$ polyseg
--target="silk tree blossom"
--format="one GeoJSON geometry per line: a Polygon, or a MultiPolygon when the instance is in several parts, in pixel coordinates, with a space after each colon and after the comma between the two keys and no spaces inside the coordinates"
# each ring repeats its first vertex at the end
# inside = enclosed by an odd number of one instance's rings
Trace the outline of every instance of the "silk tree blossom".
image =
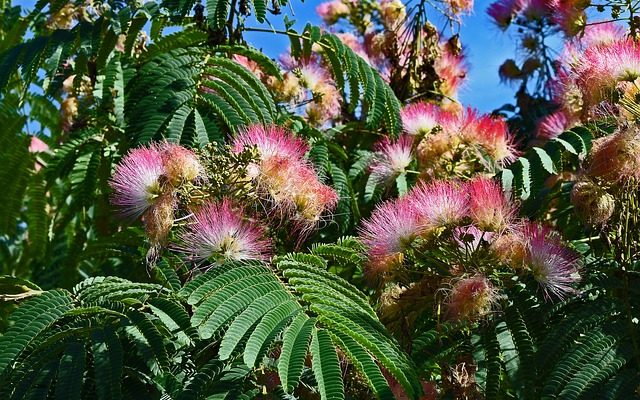
{"type": "Polygon", "coordinates": [[[168,143],[164,143],[160,146],[162,161],[166,176],[169,181],[174,187],[184,182],[191,181],[204,174],[204,169],[194,152],[179,145],[168,143]]]}
{"type": "Polygon", "coordinates": [[[586,18],[585,9],[590,5],[590,1],[586,0],[552,0],[550,3],[550,18],[552,22],[559,26],[566,36],[575,36],[583,30],[586,24],[586,18]]]}
{"type": "Polygon", "coordinates": [[[462,129],[462,136],[468,143],[481,146],[484,150],[494,161],[502,163],[510,162],[516,159],[517,155],[513,139],[509,132],[506,122],[502,118],[497,118],[487,115],[477,116],[476,112],[469,109],[466,112],[466,124],[462,129]]]}
{"type": "Polygon", "coordinates": [[[515,270],[522,270],[525,266],[525,262],[528,252],[528,246],[526,238],[521,233],[521,229],[514,229],[513,231],[505,232],[493,240],[490,247],[492,252],[497,258],[502,263],[509,266],[515,270]]]}
{"type": "Polygon", "coordinates": [[[256,146],[260,156],[260,161],[255,165],[250,166],[249,175],[257,184],[258,188],[272,200],[274,207],[270,213],[281,218],[289,217],[300,232],[309,232],[320,220],[323,214],[332,210],[338,202],[338,196],[335,190],[320,182],[313,168],[303,157],[309,148],[302,139],[297,138],[281,127],[255,125],[248,128],[234,139],[232,146],[233,152],[240,152],[246,147],[256,146]]]}
{"type": "Polygon", "coordinates": [[[605,224],[612,216],[615,210],[615,198],[610,194],[604,190],[602,186],[588,179],[582,179],[574,184],[571,193],[571,203],[573,204],[575,213],[588,225],[599,227],[605,224]]]}
{"type": "Polygon", "coordinates": [[[510,228],[513,224],[516,211],[515,207],[505,196],[501,188],[495,181],[485,178],[480,177],[472,180],[466,186],[469,196],[469,215],[475,224],[482,230],[494,232],[501,232],[510,228]]]}
{"type": "Polygon", "coordinates": [[[551,1],[547,0],[516,0],[515,5],[515,10],[519,10],[517,11],[526,18],[532,20],[540,20],[550,15],[550,12],[552,8],[552,4],[554,0],[551,1]]]}
{"type": "Polygon", "coordinates": [[[600,24],[586,26],[583,33],[579,36],[573,39],[570,45],[582,50],[593,46],[606,45],[625,39],[627,35],[625,28],[619,24],[612,22],[607,23],[598,23],[600,24]]]}
{"type": "Polygon", "coordinates": [[[427,230],[456,225],[462,221],[468,214],[467,195],[463,184],[455,181],[436,181],[426,184],[421,184],[415,187],[406,197],[413,205],[418,215],[421,224],[427,230]]]}
{"type": "Polygon", "coordinates": [[[584,99],[588,101],[589,105],[595,105],[603,100],[608,100],[619,82],[625,81],[632,82],[640,77],[640,47],[632,39],[626,39],[607,44],[592,46],[586,49],[574,70],[577,77],[577,83],[582,93],[584,99]]]}
{"type": "Polygon", "coordinates": [[[383,22],[386,28],[392,31],[394,31],[402,26],[406,18],[407,14],[406,8],[404,4],[401,0],[381,0],[379,4],[380,12],[383,22]]]}
{"type": "Polygon", "coordinates": [[[613,134],[597,139],[593,145],[587,167],[587,175],[598,178],[611,183],[625,181],[630,179],[634,179],[640,182],[640,130],[634,127],[630,127],[621,129],[613,134]]]}
{"type": "Polygon", "coordinates": [[[441,47],[441,51],[439,56],[435,61],[433,66],[441,81],[439,88],[440,92],[447,97],[451,98],[455,98],[459,89],[466,79],[468,67],[465,58],[463,54],[454,54],[445,43],[441,47]]]}
{"type": "MultiPolygon", "coordinates": [[[[323,126],[328,122],[337,119],[341,114],[341,106],[342,96],[335,83],[329,71],[321,64],[317,57],[313,55],[310,59],[302,61],[295,60],[287,54],[280,57],[281,63],[289,70],[285,74],[285,82],[273,84],[275,89],[281,88],[283,97],[289,97],[295,103],[307,100],[308,104],[303,109],[309,123],[316,126],[323,126]],[[290,85],[299,83],[301,91],[297,91],[290,85]],[[292,74],[296,79],[288,78],[292,74]]],[[[298,106],[300,104],[292,104],[298,106]]]]}
{"type": "Polygon", "coordinates": [[[474,1],[472,0],[445,0],[445,3],[453,14],[456,15],[463,13],[469,13],[473,11],[474,1]]]}
{"type": "Polygon", "coordinates": [[[150,208],[145,213],[143,218],[144,220],[145,231],[151,243],[155,245],[164,244],[171,228],[173,227],[174,221],[174,214],[177,207],[177,200],[175,194],[171,191],[161,194],[150,208]]]}
{"type": "Polygon", "coordinates": [[[487,14],[491,17],[499,28],[504,30],[508,28],[512,20],[518,11],[516,3],[516,0],[499,0],[494,2],[489,6],[487,10],[487,14]]]}
{"type": "Polygon", "coordinates": [[[525,262],[543,291],[545,297],[549,300],[555,298],[561,300],[577,292],[572,286],[580,279],[578,270],[579,264],[579,257],[576,253],[569,249],[561,242],[556,233],[545,227],[531,223],[525,227],[523,231],[528,243],[528,253],[525,262]]]}
{"type": "Polygon", "coordinates": [[[338,89],[332,84],[326,84],[317,87],[312,93],[313,97],[313,101],[308,104],[305,110],[305,114],[309,123],[316,126],[322,126],[329,122],[338,118],[341,114],[341,101],[342,97],[338,89]]]}
{"type": "Polygon", "coordinates": [[[266,75],[260,66],[257,62],[245,56],[234,54],[232,57],[232,59],[244,67],[252,73],[259,79],[265,79],[266,75]]]}
{"type": "Polygon", "coordinates": [[[567,115],[567,118],[578,120],[583,112],[583,108],[585,104],[581,90],[577,82],[578,76],[572,70],[575,66],[571,64],[566,64],[567,68],[559,70],[557,77],[552,81],[549,84],[552,95],[553,102],[559,106],[561,111],[567,115]]]}
{"type": "Polygon", "coordinates": [[[212,258],[216,260],[233,260],[237,261],[250,260],[269,260],[271,249],[271,241],[266,238],[263,230],[245,219],[241,210],[234,209],[230,200],[226,199],[216,203],[207,203],[199,208],[194,214],[194,222],[186,227],[179,235],[181,243],[178,249],[197,261],[202,261],[212,258]]]}
{"type": "Polygon", "coordinates": [[[393,141],[386,137],[376,145],[376,152],[370,165],[371,177],[378,182],[387,183],[392,181],[407,169],[413,159],[412,150],[413,137],[406,135],[400,137],[397,141],[393,141]]]}
{"type": "Polygon", "coordinates": [[[305,155],[308,150],[308,146],[305,141],[294,136],[284,128],[274,125],[265,126],[259,125],[253,125],[240,132],[233,140],[231,149],[235,152],[240,152],[246,147],[256,146],[262,161],[266,160],[272,157],[276,157],[289,158],[297,160],[301,160],[305,155]]]}
{"type": "Polygon", "coordinates": [[[457,280],[453,285],[446,302],[447,306],[447,313],[449,318],[455,320],[474,320],[487,314],[491,311],[492,307],[497,303],[498,295],[498,291],[484,275],[477,275],[472,277],[457,280]]]}
{"type": "Polygon", "coordinates": [[[161,149],[156,145],[150,145],[137,148],[132,150],[116,165],[114,174],[109,184],[113,190],[112,203],[119,207],[122,214],[126,217],[134,219],[139,217],[155,204],[162,192],[160,178],[165,172],[163,164],[161,149]]]}
{"type": "Polygon", "coordinates": [[[326,69],[319,64],[313,61],[309,61],[311,62],[301,63],[298,70],[301,82],[304,86],[312,91],[317,91],[329,81],[331,81],[329,73],[326,69]]]}
{"type": "Polygon", "coordinates": [[[292,217],[296,230],[303,234],[309,233],[317,224],[321,219],[322,215],[333,210],[339,201],[339,197],[336,191],[332,188],[320,182],[314,170],[307,164],[299,164],[291,163],[289,168],[293,168],[288,175],[289,179],[286,185],[286,192],[289,197],[289,201],[294,205],[292,217]]]}
{"type": "Polygon", "coordinates": [[[420,102],[407,105],[401,112],[401,117],[404,130],[407,134],[414,136],[430,133],[439,125],[442,112],[438,106],[432,103],[420,102]]]}
{"type": "Polygon", "coordinates": [[[568,116],[566,112],[559,110],[542,118],[538,123],[536,130],[536,138],[543,140],[550,140],[555,138],[575,125],[576,121],[570,116],[568,116]]]}
{"type": "Polygon", "coordinates": [[[369,261],[366,273],[373,278],[378,278],[389,273],[393,269],[401,265],[404,259],[403,252],[407,250],[413,241],[422,233],[423,229],[413,204],[406,196],[400,199],[379,204],[368,219],[364,221],[360,229],[360,236],[368,249],[369,261]]]}

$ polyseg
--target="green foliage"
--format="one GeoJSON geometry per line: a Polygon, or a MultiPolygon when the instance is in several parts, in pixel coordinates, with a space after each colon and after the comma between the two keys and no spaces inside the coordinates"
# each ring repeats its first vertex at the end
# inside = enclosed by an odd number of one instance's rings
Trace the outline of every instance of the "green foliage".
{"type": "Polygon", "coordinates": [[[209,57],[206,52],[194,47],[166,51],[148,60],[140,69],[127,89],[125,112],[127,116],[129,135],[138,142],[145,143],[153,139],[164,138],[171,142],[202,147],[212,141],[223,142],[224,132],[219,129],[224,125],[228,131],[235,132],[239,127],[257,123],[268,124],[273,123],[276,111],[272,96],[260,81],[249,71],[235,62],[221,57],[209,57]]]}
{"type": "Polygon", "coordinates": [[[411,363],[380,323],[363,295],[347,282],[324,270],[326,261],[314,255],[292,254],[277,261],[275,265],[282,275],[261,263],[224,264],[211,269],[177,290],[151,283],[137,283],[114,277],[90,278],[77,285],[72,293],[62,290],[36,292],[10,316],[10,329],[0,339],[2,384],[7,395],[17,398],[31,395],[43,385],[37,379],[46,379],[56,393],[64,393],[73,398],[94,385],[99,398],[112,398],[134,388],[126,385],[151,385],[143,375],[128,376],[130,368],[169,372],[181,362],[176,354],[203,346],[211,340],[219,342],[218,359],[213,359],[183,378],[184,389],[175,389],[181,398],[195,398],[215,386],[201,387],[196,383],[219,375],[222,367],[236,361],[238,355],[246,367],[257,368],[265,363],[274,348],[281,347],[277,368],[285,392],[292,392],[298,385],[309,353],[312,368],[322,398],[343,398],[342,374],[337,349],[347,356],[381,398],[389,398],[389,390],[378,363],[400,382],[412,398],[421,391],[411,363]],[[33,378],[27,386],[15,385],[28,377],[33,378]]]}
{"type": "Polygon", "coordinates": [[[567,131],[545,143],[543,147],[533,147],[516,161],[500,172],[499,177],[504,188],[523,200],[531,199],[539,199],[545,189],[545,182],[549,177],[578,166],[590,151],[595,128],[589,129],[585,127],[579,126],[567,131]]]}
{"type": "MultiPolygon", "coordinates": [[[[627,305],[617,304],[609,291],[624,290],[624,287],[611,287],[602,291],[603,286],[593,286],[577,298],[569,299],[554,305],[536,302],[523,285],[517,285],[510,294],[513,302],[504,309],[504,322],[482,328],[482,335],[477,338],[475,356],[479,366],[478,376],[487,398],[501,398],[506,394],[516,398],[601,399],[636,398],[635,385],[619,385],[623,381],[630,383],[625,377],[637,375],[637,351],[632,347],[637,335],[637,330],[629,325],[627,318],[629,307],[635,309],[639,306],[635,300],[627,305]]],[[[606,270],[610,271],[613,266],[599,265],[600,270],[588,275],[593,283],[601,281],[606,270]]]]}
{"type": "Polygon", "coordinates": [[[396,377],[411,396],[420,392],[409,360],[400,350],[378,321],[372,309],[357,289],[338,277],[324,270],[325,261],[319,257],[301,254],[292,254],[277,261],[275,265],[287,281],[286,286],[268,266],[257,264],[217,267],[190,282],[179,293],[195,308],[191,321],[203,338],[222,336],[219,353],[222,360],[230,359],[234,354],[241,354],[247,367],[254,367],[274,344],[279,333],[284,331],[278,369],[285,390],[290,391],[301,374],[310,338],[313,369],[323,398],[333,398],[333,393],[342,393],[342,386],[334,379],[339,367],[334,347],[338,347],[354,357],[354,361],[368,379],[376,393],[384,393],[380,380],[380,369],[373,369],[372,359],[376,360],[396,377]],[[311,314],[304,317],[305,310],[311,314]]]}
{"type": "Polygon", "coordinates": [[[353,113],[358,109],[368,129],[378,129],[382,124],[391,136],[398,136],[402,130],[402,126],[400,118],[400,103],[390,87],[370,65],[337,37],[329,33],[321,33],[319,28],[308,25],[301,35],[293,31],[289,32],[292,55],[297,58],[306,59],[310,57],[311,47],[315,44],[320,47],[319,53],[327,61],[337,85],[344,94],[348,112],[353,113]]]}

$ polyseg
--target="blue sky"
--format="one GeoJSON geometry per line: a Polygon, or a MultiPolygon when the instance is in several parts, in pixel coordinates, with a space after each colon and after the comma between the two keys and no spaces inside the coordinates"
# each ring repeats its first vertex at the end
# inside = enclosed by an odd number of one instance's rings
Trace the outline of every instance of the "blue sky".
{"type": "MultiPolygon", "coordinates": [[[[486,112],[492,111],[513,99],[514,89],[500,83],[497,71],[500,64],[507,58],[513,58],[515,50],[515,45],[509,33],[501,32],[490,20],[485,11],[491,0],[477,0],[472,15],[463,17],[462,26],[460,34],[461,42],[465,47],[470,66],[467,83],[460,91],[459,98],[462,103],[486,112]]],[[[291,19],[296,20],[296,28],[300,29],[308,22],[315,24],[321,24],[315,13],[315,8],[322,0],[308,0],[303,3],[298,0],[291,0],[291,8],[283,6],[283,11],[289,14],[291,19]],[[295,14],[291,17],[291,9],[295,14]]],[[[257,47],[262,49],[273,58],[288,48],[288,40],[285,36],[261,33],[248,34],[248,40],[257,47]]],[[[26,9],[31,8],[36,0],[17,0],[14,4],[20,5],[26,9]]],[[[270,16],[271,21],[275,27],[281,28],[282,16],[270,16]]]]}

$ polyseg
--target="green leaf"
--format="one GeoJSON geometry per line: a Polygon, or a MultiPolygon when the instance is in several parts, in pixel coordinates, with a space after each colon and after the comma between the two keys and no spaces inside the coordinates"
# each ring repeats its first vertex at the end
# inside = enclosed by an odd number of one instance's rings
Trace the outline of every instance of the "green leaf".
{"type": "Polygon", "coordinates": [[[39,334],[43,332],[65,313],[72,308],[71,299],[67,291],[61,290],[54,290],[45,292],[28,300],[15,311],[11,316],[9,320],[12,324],[2,337],[0,335],[0,373],[3,373],[11,364],[34,340],[39,334]]]}
{"type": "Polygon", "coordinates": [[[282,347],[280,357],[278,363],[278,371],[282,386],[287,392],[293,391],[299,381],[307,354],[307,350],[315,320],[310,318],[306,314],[300,313],[293,321],[284,334],[282,347]]]}
{"type": "Polygon", "coordinates": [[[109,326],[102,329],[96,329],[92,331],[92,347],[96,393],[99,400],[114,399],[122,398],[121,389],[121,385],[123,365],[123,350],[120,342],[115,332],[109,326]]]}
{"type": "Polygon", "coordinates": [[[85,369],[85,352],[84,343],[76,341],[68,343],[65,351],[60,360],[60,364],[58,370],[55,391],[55,399],[66,400],[80,399],[83,381],[83,376],[85,369]]]}
{"type": "Polygon", "coordinates": [[[312,357],[312,368],[317,382],[320,395],[323,400],[334,400],[344,399],[344,392],[342,374],[337,354],[330,337],[326,330],[320,329],[314,329],[312,332],[312,339],[310,349],[312,357]]]}

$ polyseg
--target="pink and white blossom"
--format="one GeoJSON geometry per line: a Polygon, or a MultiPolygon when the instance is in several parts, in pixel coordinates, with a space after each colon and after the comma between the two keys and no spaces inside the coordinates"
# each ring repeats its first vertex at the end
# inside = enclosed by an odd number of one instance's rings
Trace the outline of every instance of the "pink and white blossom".
{"type": "Polygon", "coordinates": [[[241,210],[233,208],[231,202],[226,199],[220,202],[207,203],[199,208],[194,214],[194,222],[179,234],[181,244],[179,249],[195,260],[200,261],[212,258],[219,260],[266,260],[270,257],[271,247],[270,240],[266,239],[262,229],[245,219],[241,210]]]}
{"type": "Polygon", "coordinates": [[[419,217],[421,223],[426,229],[430,229],[455,225],[461,222],[468,214],[468,200],[464,185],[456,181],[435,181],[427,184],[421,184],[415,187],[406,197],[413,205],[419,217]]]}
{"type": "Polygon", "coordinates": [[[109,184],[114,192],[112,198],[113,204],[119,207],[121,212],[125,217],[138,218],[154,204],[161,192],[160,178],[165,172],[162,159],[162,153],[156,144],[137,148],[132,150],[116,165],[114,174],[109,184]]]}
{"type": "Polygon", "coordinates": [[[389,182],[405,171],[413,159],[412,150],[413,137],[405,135],[394,141],[386,137],[376,145],[376,152],[370,165],[371,177],[378,182],[389,182]]]}
{"type": "Polygon", "coordinates": [[[469,195],[469,215],[476,225],[482,230],[494,232],[499,232],[508,229],[512,224],[515,216],[516,210],[515,206],[506,198],[500,186],[494,181],[490,179],[480,177],[474,179],[467,183],[466,187],[469,195]]]}

